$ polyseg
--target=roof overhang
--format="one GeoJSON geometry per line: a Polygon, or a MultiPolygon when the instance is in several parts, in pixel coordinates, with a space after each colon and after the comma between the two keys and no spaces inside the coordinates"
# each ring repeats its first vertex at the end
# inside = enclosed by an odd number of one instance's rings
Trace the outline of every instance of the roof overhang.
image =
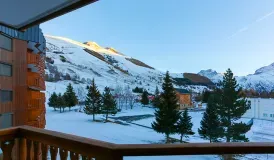
{"type": "Polygon", "coordinates": [[[1,0],[0,11],[0,25],[3,25],[14,29],[23,30],[35,25],[42,23],[49,20],[67,13],[77,9],[94,2],[99,1],[97,0],[1,0]]]}

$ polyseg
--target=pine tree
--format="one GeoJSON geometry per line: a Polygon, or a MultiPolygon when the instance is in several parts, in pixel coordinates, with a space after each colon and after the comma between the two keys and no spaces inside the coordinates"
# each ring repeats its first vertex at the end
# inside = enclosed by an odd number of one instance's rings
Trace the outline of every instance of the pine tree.
{"type": "Polygon", "coordinates": [[[162,86],[163,93],[161,95],[161,99],[159,105],[156,109],[155,114],[155,120],[152,124],[152,127],[156,132],[165,134],[166,138],[166,142],[168,142],[170,134],[173,134],[177,132],[177,128],[176,124],[179,119],[180,115],[180,113],[178,109],[179,108],[178,101],[175,90],[172,84],[172,81],[170,77],[169,72],[167,72],[165,77],[162,86]]]}
{"type": "Polygon", "coordinates": [[[213,142],[218,142],[218,138],[222,137],[223,129],[220,125],[222,125],[221,124],[217,111],[218,103],[217,99],[218,100],[217,94],[211,94],[208,99],[206,110],[203,115],[203,117],[200,123],[201,125],[201,126],[198,130],[198,132],[201,137],[210,141],[210,143],[213,142]]]}
{"type": "Polygon", "coordinates": [[[59,108],[61,114],[63,108],[63,113],[64,111],[65,103],[64,98],[61,93],[59,93],[57,99],[57,103],[56,103],[58,108],[59,108]]]}
{"type": "Polygon", "coordinates": [[[108,115],[111,114],[115,114],[117,113],[116,102],[113,96],[110,91],[110,88],[106,87],[105,86],[104,92],[102,98],[103,105],[102,107],[102,111],[106,116],[106,123],[108,119],[108,115]]]}
{"type": "Polygon", "coordinates": [[[244,134],[249,131],[251,127],[252,124],[248,125],[241,122],[239,123],[235,122],[240,119],[245,112],[250,108],[250,104],[245,97],[242,97],[240,93],[241,89],[238,85],[236,80],[233,75],[232,71],[229,68],[224,75],[223,80],[221,84],[221,90],[222,92],[220,98],[220,103],[218,109],[218,114],[219,114],[224,132],[223,134],[226,138],[226,142],[248,142],[248,138],[244,134]]]}
{"type": "Polygon", "coordinates": [[[160,93],[157,85],[156,88],[154,95],[154,98],[152,102],[152,103],[154,107],[158,107],[160,102],[160,93]]]}
{"type": "Polygon", "coordinates": [[[88,92],[86,97],[84,111],[86,114],[91,115],[92,113],[93,117],[93,120],[95,120],[95,115],[100,113],[101,111],[101,95],[95,83],[94,79],[93,78],[92,83],[90,87],[86,87],[88,88],[88,92]]]}
{"type": "Polygon", "coordinates": [[[184,137],[188,137],[188,135],[192,135],[195,133],[192,131],[192,127],[193,125],[191,121],[191,116],[188,115],[188,111],[186,108],[182,114],[181,114],[178,122],[177,123],[177,131],[179,135],[180,133],[180,141],[182,144],[182,138],[184,137]]]}
{"type": "Polygon", "coordinates": [[[56,93],[54,91],[53,93],[49,99],[48,106],[49,104],[49,106],[54,108],[54,111],[56,111],[57,105],[57,99],[58,97],[56,93]]]}
{"type": "Polygon", "coordinates": [[[78,100],[75,92],[74,91],[73,87],[72,86],[70,82],[66,89],[66,92],[64,93],[64,97],[66,104],[69,108],[69,112],[71,109],[71,107],[75,106],[78,102],[78,100]]]}
{"type": "Polygon", "coordinates": [[[145,89],[143,93],[142,92],[142,97],[141,102],[144,106],[149,104],[148,93],[145,89]]]}
{"type": "Polygon", "coordinates": [[[211,93],[210,91],[205,90],[203,93],[202,97],[202,101],[203,103],[207,103],[208,101],[208,99],[211,93]]]}

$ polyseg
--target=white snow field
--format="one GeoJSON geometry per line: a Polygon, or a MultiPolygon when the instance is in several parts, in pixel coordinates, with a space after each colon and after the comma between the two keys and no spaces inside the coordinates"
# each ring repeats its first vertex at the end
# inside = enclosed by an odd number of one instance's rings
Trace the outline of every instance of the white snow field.
{"type": "MultiPolygon", "coordinates": [[[[119,120],[125,124],[110,123],[96,122],[91,121],[92,117],[83,113],[77,112],[74,110],[69,112],[61,113],[55,111],[51,108],[47,107],[47,115],[46,113],[47,122],[46,129],[67,133],[103,141],[119,144],[151,144],[164,143],[165,136],[162,134],[157,133],[152,129],[136,125],[135,124],[151,127],[151,123],[154,121],[154,117],[145,118],[140,120],[127,121],[119,120]]],[[[274,122],[267,121],[263,120],[255,120],[251,130],[246,134],[251,142],[274,142],[274,122]]],[[[130,116],[153,115],[155,109],[148,107],[143,107],[137,104],[132,110],[130,109],[126,110],[124,109],[119,113],[115,115],[110,116],[113,122],[116,117],[130,116]]],[[[141,160],[142,159],[150,159],[154,160],[163,159],[179,160],[183,159],[198,160],[208,160],[219,159],[219,157],[215,155],[206,155],[204,156],[180,156],[158,157],[126,157],[125,159],[141,160]]],[[[190,143],[205,142],[209,142],[206,140],[204,140],[198,135],[197,130],[200,126],[200,122],[202,118],[202,111],[197,112],[189,112],[192,118],[193,128],[195,135],[189,136],[189,138],[184,138],[184,140],[190,143]]],[[[274,158],[273,155],[262,154],[264,155],[246,155],[240,159],[265,159],[274,158]]],[[[96,118],[98,121],[104,119],[104,115],[97,115],[96,118]]],[[[248,118],[243,118],[239,121],[246,123],[251,120],[248,118]]],[[[179,135],[174,134],[170,137],[179,139],[179,135]]]]}
{"type": "MultiPolygon", "coordinates": [[[[154,130],[147,128],[131,124],[123,125],[114,123],[92,122],[92,117],[83,113],[73,111],[69,111],[62,113],[55,111],[51,108],[47,108],[47,115],[46,113],[47,122],[46,129],[67,133],[103,141],[119,144],[143,144],[164,143],[165,138],[163,134],[156,133],[154,130]]],[[[203,156],[187,156],[149,157],[126,157],[125,159],[135,160],[148,159],[158,160],[169,158],[167,159],[176,160],[186,159],[197,160],[201,159],[206,160],[218,159],[218,157],[213,155],[206,156],[202,155],[203,156]]],[[[124,110],[120,113],[116,114],[115,117],[126,116],[142,115],[149,114],[153,114],[154,108],[142,107],[138,105],[132,110],[124,110]]],[[[149,117],[147,120],[146,126],[150,126],[151,121],[154,121],[149,117]]],[[[97,115],[95,118],[99,120],[105,118],[101,115],[97,115]]],[[[172,137],[178,138],[178,134],[172,137]]]]}

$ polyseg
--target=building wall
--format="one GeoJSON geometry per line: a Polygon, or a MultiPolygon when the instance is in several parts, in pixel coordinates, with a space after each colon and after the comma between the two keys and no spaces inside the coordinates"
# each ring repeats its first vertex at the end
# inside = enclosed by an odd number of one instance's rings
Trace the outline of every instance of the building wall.
{"type": "Polygon", "coordinates": [[[189,94],[183,94],[177,93],[178,101],[179,101],[180,109],[184,109],[187,108],[192,107],[191,100],[191,95],[189,94]]]}
{"type": "Polygon", "coordinates": [[[6,114],[12,114],[13,122],[13,126],[26,125],[30,125],[35,127],[44,128],[46,123],[45,118],[45,94],[39,91],[45,90],[44,71],[44,65],[45,67],[44,58],[44,53],[37,48],[42,46],[35,43],[23,40],[12,38],[12,50],[10,51],[0,48],[0,62],[3,63],[8,64],[12,66],[12,76],[0,76],[0,90],[9,90],[13,92],[12,101],[10,102],[0,102],[0,116],[6,114]],[[35,58],[33,61],[29,61],[30,53],[35,58]],[[39,52],[35,54],[33,50],[39,50],[39,52]],[[37,72],[32,71],[33,68],[36,68],[37,72]],[[32,45],[29,44],[32,43],[32,45]]]}
{"type": "Polygon", "coordinates": [[[251,108],[242,116],[245,117],[250,118],[254,118],[268,120],[273,120],[274,122],[274,99],[270,99],[256,98],[250,98],[252,99],[248,99],[251,103],[251,108]]]}
{"type": "Polygon", "coordinates": [[[0,90],[9,90],[13,91],[13,101],[9,102],[0,103],[0,113],[13,113],[13,125],[20,125],[26,123],[25,108],[27,104],[26,105],[27,88],[26,79],[27,65],[26,58],[27,42],[22,40],[14,39],[12,41],[13,45],[12,46],[12,51],[8,51],[4,49],[0,49],[0,62],[3,62],[12,65],[12,76],[10,77],[4,76],[0,76],[0,90]]]}

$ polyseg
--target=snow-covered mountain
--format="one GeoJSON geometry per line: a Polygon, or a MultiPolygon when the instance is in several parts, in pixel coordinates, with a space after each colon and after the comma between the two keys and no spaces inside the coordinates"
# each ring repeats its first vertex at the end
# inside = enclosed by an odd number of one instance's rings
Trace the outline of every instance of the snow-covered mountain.
{"type": "MultiPolygon", "coordinates": [[[[161,88],[164,73],[138,60],[121,53],[115,49],[110,47],[106,48],[102,47],[94,42],[88,42],[82,43],[66,38],[46,35],[47,44],[46,63],[46,77],[47,97],[54,91],[58,93],[63,93],[68,83],[72,83],[80,100],[84,100],[86,92],[86,86],[92,82],[90,81],[94,78],[97,85],[100,91],[103,91],[104,87],[107,86],[114,89],[118,86],[122,88],[128,87],[132,89],[136,87],[142,87],[152,94],[157,86],[161,88]]],[[[200,92],[207,87],[201,86],[192,86],[174,86],[189,89],[195,92],[200,92]]]]}
{"type": "Polygon", "coordinates": [[[222,79],[223,75],[220,73],[218,73],[214,70],[210,69],[206,70],[201,70],[198,74],[205,77],[209,78],[212,82],[216,83],[220,80],[222,79]]]}
{"type": "MultiPolygon", "coordinates": [[[[260,92],[263,91],[269,91],[267,92],[274,90],[274,63],[273,63],[268,66],[263,67],[256,70],[254,74],[250,74],[246,76],[240,76],[236,77],[237,81],[238,81],[239,85],[246,89],[254,89],[260,92]]],[[[222,74],[215,71],[211,69],[207,70],[203,70],[198,73],[199,74],[204,76],[210,79],[215,83],[222,79],[222,74]]]]}

